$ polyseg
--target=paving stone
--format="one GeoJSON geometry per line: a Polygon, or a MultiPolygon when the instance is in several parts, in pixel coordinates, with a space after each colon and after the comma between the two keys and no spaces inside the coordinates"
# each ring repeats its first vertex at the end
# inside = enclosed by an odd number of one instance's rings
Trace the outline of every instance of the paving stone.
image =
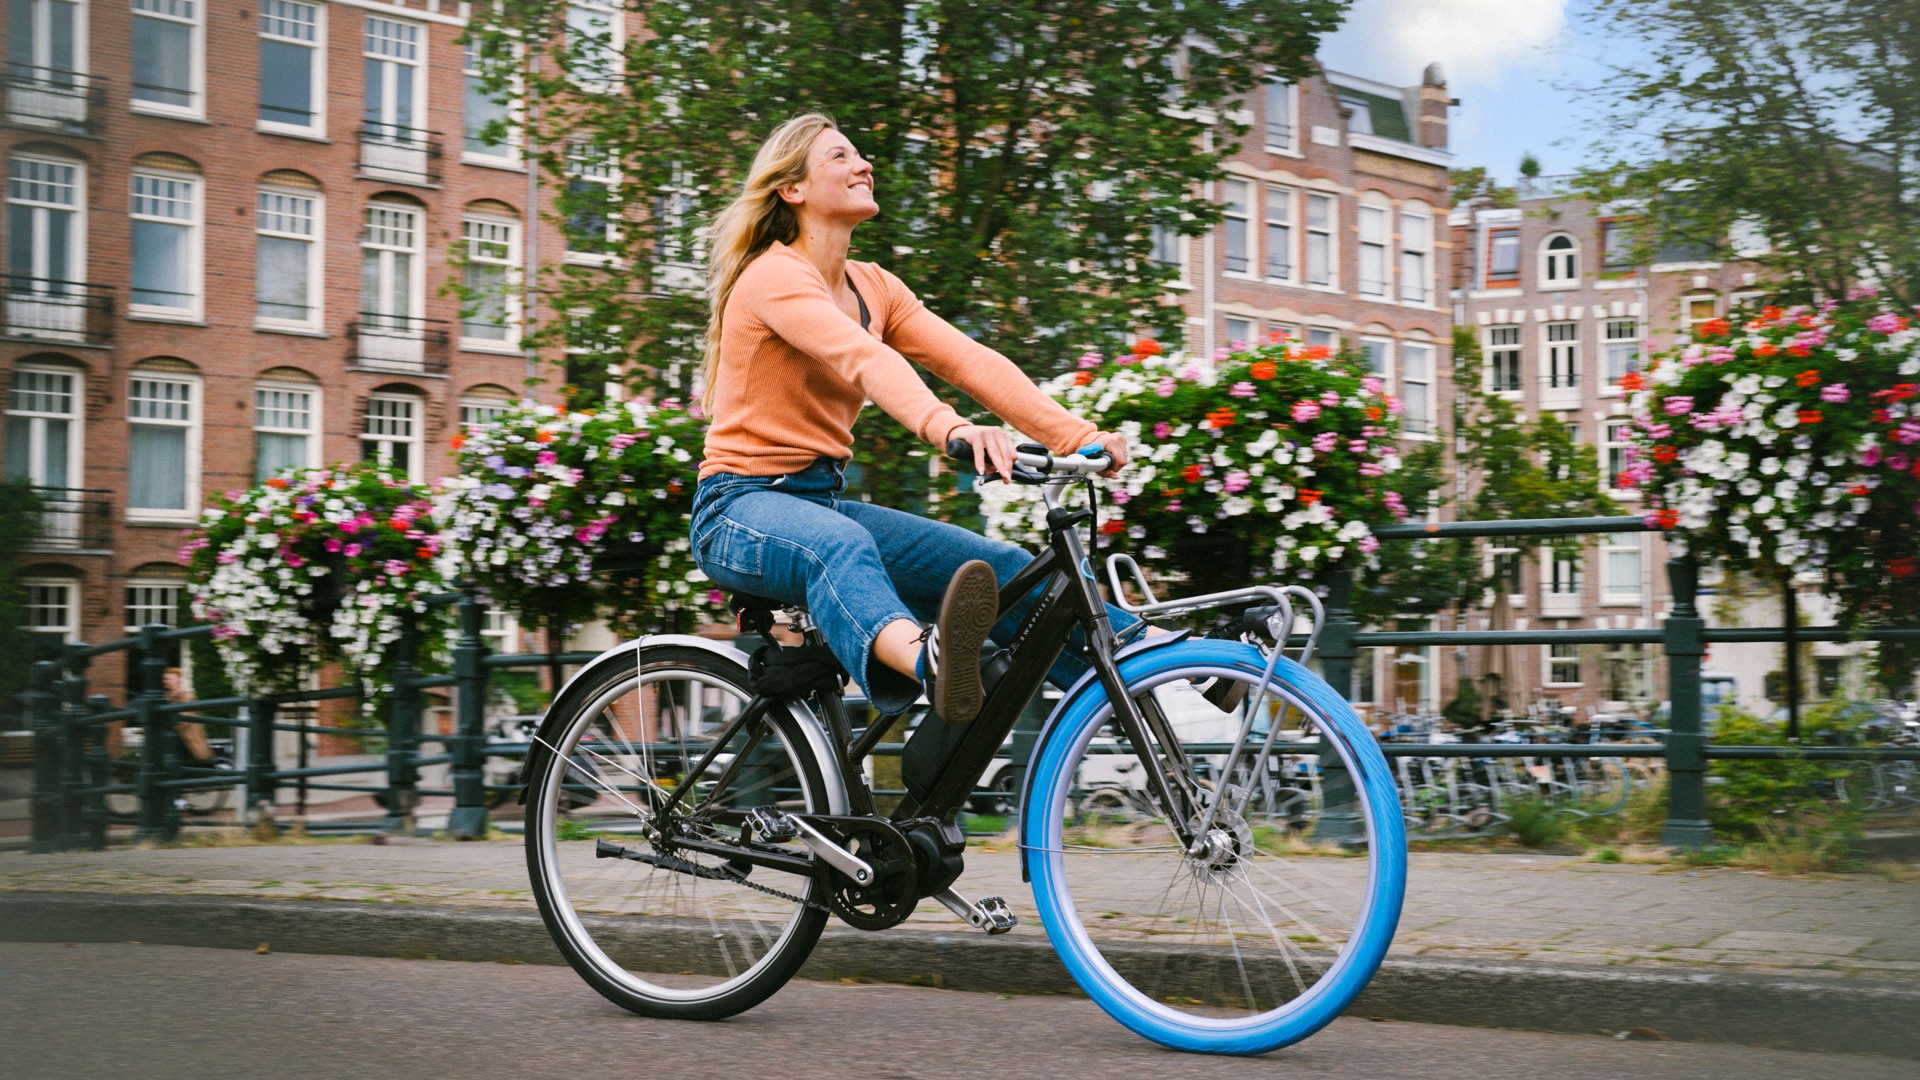
{"type": "Polygon", "coordinates": [[[1728,933],[1708,943],[1713,947],[1733,951],[1771,951],[1809,953],[1827,956],[1844,956],[1856,953],[1874,943],[1878,936],[1862,936],[1767,930],[1763,931],[1746,930],[1728,933]]]}

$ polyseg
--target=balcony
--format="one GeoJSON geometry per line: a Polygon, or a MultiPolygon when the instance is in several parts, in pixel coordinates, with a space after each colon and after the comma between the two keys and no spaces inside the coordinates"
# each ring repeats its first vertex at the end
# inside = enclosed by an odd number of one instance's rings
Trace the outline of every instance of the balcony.
{"type": "Polygon", "coordinates": [[[349,362],[357,366],[387,371],[442,374],[447,371],[449,335],[447,321],[363,312],[358,320],[348,324],[349,362]]]}
{"type": "Polygon", "coordinates": [[[1578,407],[1582,402],[1577,371],[1561,370],[1541,377],[1541,395],[1539,407],[1545,409],[1562,409],[1578,407]]]}
{"type": "Polygon", "coordinates": [[[105,81],[75,72],[10,62],[0,92],[4,97],[0,112],[10,126],[74,135],[97,135],[103,124],[105,113],[105,81]]]}
{"type": "Polygon", "coordinates": [[[28,549],[39,552],[104,551],[110,547],[111,507],[111,491],[35,486],[32,490],[40,501],[37,532],[28,542],[28,549]]]}
{"type": "Polygon", "coordinates": [[[0,275],[4,293],[4,322],[0,324],[0,336],[12,339],[103,346],[111,341],[114,310],[112,286],[38,278],[22,275],[0,275]]]}
{"type": "Polygon", "coordinates": [[[359,130],[361,175],[368,178],[420,185],[435,185],[440,181],[439,162],[442,152],[442,134],[367,119],[359,130]]]}

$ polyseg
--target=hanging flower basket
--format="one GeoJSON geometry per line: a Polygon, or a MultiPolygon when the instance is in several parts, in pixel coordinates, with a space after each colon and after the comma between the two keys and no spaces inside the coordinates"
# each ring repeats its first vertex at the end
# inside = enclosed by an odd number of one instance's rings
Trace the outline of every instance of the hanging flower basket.
{"type": "MultiPolygon", "coordinates": [[[[1366,523],[1407,518],[1407,500],[1397,488],[1401,405],[1358,361],[1281,338],[1210,362],[1162,353],[1157,343],[1142,340],[1130,353],[1108,360],[1092,353],[1081,358],[1078,367],[1045,387],[1073,413],[1128,437],[1138,456],[1110,490],[1112,504],[1102,509],[1101,541],[1106,550],[1134,553],[1145,565],[1183,575],[1192,591],[1214,591],[1281,576],[1309,580],[1333,566],[1369,560],[1379,545],[1366,523]]],[[[990,534],[1032,546],[1044,542],[1044,512],[1033,489],[986,485],[981,492],[990,534]]]]}
{"type": "Polygon", "coordinates": [[[1864,290],[1846,301],[1810,307],[1769,307],[1746,321],[1711,320],[1698,328],[1695,341],[1655,360],[1646,376],[1629,375],[1622,385],[1632,393],[1633,443],[1621,481],[1646,493],[1649,522],[1674,531],[1673,542],[1700,557],[1777,582],[1806,571],[1819,572],[1847,616],[1913,623],[1920,613],[1920,395],[1920,336],[1911,313],[1889,311],[1864,290]]]}
{"type": "Polygon", "coordinates": [[[248,694],[292,691],[315,665],[337,661],[370,688],[363,705],[370,711],[390,688],[389,655],[407,619],[413,618],[427,635],[421,655],[437,653],[445,620],[427,609],[424,598],[448,589],[438,563],[442,540],[427,491],[397,479],[375,465],[285,472],[253,488],[224,494],[204,515],[179,555],[187,566],[194,617],[214,623],[214,640],[236,686],[248,694]]]}

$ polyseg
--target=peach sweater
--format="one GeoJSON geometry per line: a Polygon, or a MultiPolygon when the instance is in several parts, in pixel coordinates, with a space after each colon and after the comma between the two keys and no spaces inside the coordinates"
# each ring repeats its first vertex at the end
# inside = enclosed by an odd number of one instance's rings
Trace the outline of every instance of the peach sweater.
{"type": "Polygon", "coordinates": [[[720,359],[700,478],[721,472],[759,476],[795,472],[820,457],[849,458],[853,423],[869,399],[930,444],[942,448],[953,431],[969,423],[928,389],[906,357],[972,396],[1011,426],[1060,453],[1069,453],[1091,442],[1095,426],[1068,413],[1004,356],[970,338],[926,308],[896,276],[874,264],[848,261],[845,266],[871,317],[868,331],[839,308],[818,269],[802,255],[777,241],[742,272],[724,309],[720,359]]]}

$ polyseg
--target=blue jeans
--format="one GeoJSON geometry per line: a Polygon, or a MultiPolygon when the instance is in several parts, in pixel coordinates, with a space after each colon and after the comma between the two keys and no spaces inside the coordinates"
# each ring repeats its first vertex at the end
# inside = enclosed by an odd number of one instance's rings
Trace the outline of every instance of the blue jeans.
{"type": "MultiPolygon", "coordinates": [[[[806,607],[834,653],[881,715],[908,709],[922,691],[916,680],[872,660],[873,639],[896,618],[925,623],[935,618],[949,582],[961,564],[979,558],[993,567],[1002,586],[1033,559],[1030,553],[1014,544],[991,540],[960,527],[860,501],[841,498],[846,486],[841,462],[823,457],[798,472],[765,478],[718,473],[698,483],[692,512],[691,543],[698,567],[720,587],[806,607]]],[[[991,631],[994,640],[1008,642],[1037,598],[1038,589],[1015,606],[991,631]]],[[[1065,655],[1051,676],[1063,685],[1085,669],[1085,661],[1065,655]]],[[[1138,619],[1107,605],[1116,631],[1132,626],[1138,619]]]]}

